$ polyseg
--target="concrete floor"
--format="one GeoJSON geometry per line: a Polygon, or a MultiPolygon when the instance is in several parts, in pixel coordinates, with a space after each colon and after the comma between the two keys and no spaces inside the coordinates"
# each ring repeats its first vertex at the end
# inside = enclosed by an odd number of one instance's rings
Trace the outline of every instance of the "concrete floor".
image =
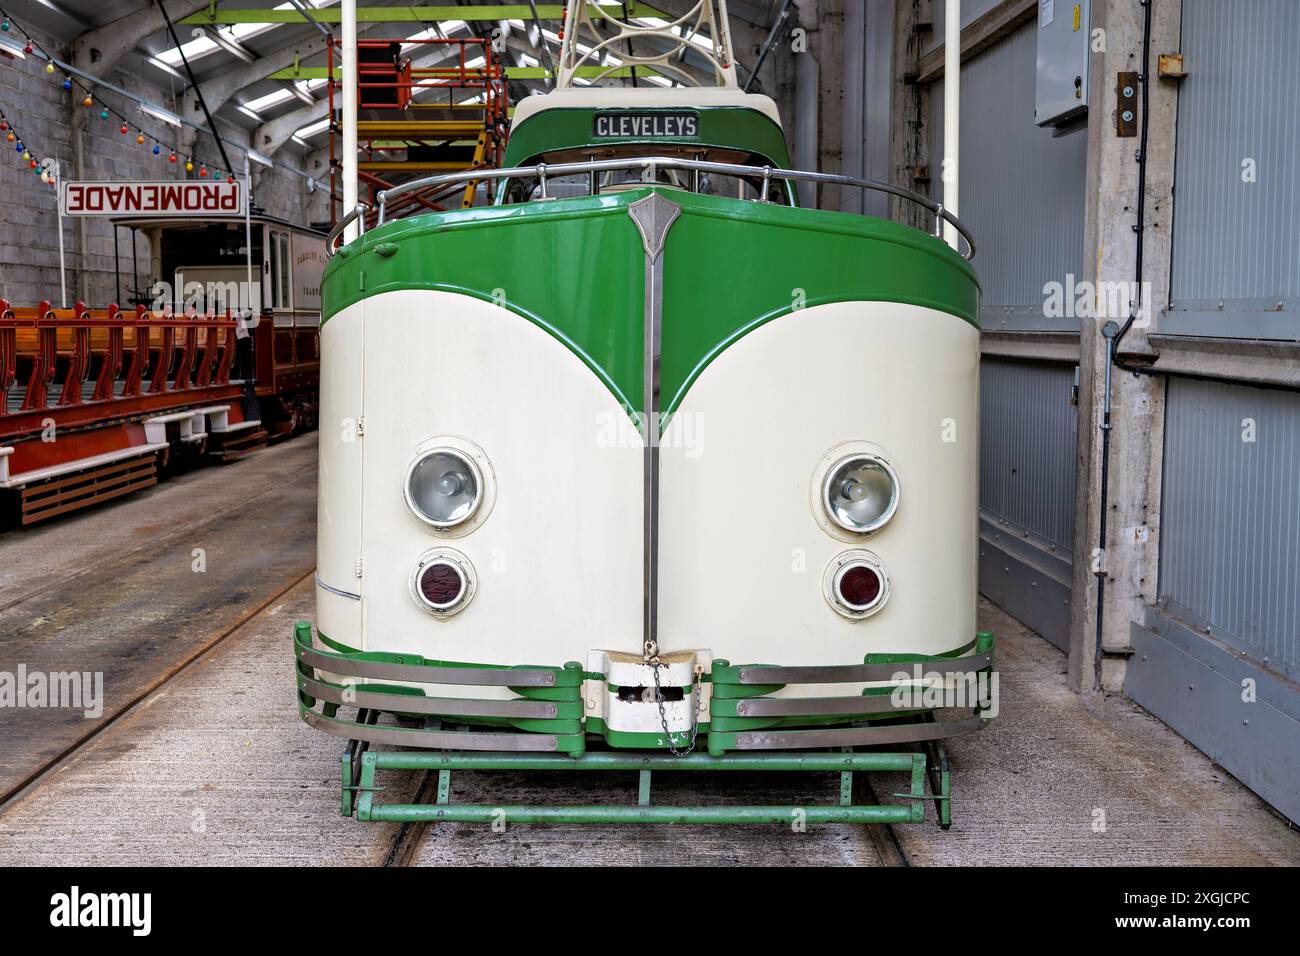
{"type": "Polygon", "coordinates": [[[139,494],[126,502],[3,536],[4,576],[0,578],[0,662],[24,663],[29,671],[103,673],[103,714],[95,719],[73,709],[25,708],[0,711],[0,800],[35,770],[111,720],[173,670],[314,569],[315,477],[316,436],[311,435],[226,466],[195,471],[139,494]]]}
{"type": "MultiPolygon", "coordinates": [[[[397,831],[393,825],[360,823],[338,816],[338,757],[343,744],[298,722],[293,702],[291,635],[293,621],[312,617],[313,589],[308,576],[247,618],[224,640],[183,669],[163,688],[104,729],[50,774],[0,808],[0,864],[372,864],[382,862],[397,831]]],[[[895,829],[912,864],[1300,864],[1300,835],[1221,769],[1156,720],[1122,697],[1078,697],[1065,689],[1065,660],[1052,646],[986,603],[980,623],[998,634],[1002,714],[984,733],[954,741],[955,824],[946,834],[931,823],[895,829]],[[1093,828],[1103,810],[1105,830],[1093,828]]],[[[497,834],[486,827],[448,824],[429,828],[414,857],[418,864],[879,864],[881,855],[867,830],[832,825],[794,834],[784,827],[709,828],[516,826],[497,834]]],[[[49,526],[41,537],[3,536],[5,555],[23,553],[0,601],[0,622],[19,621],[24,604],[44,615],[36,598],[3,607],[43,580],[56,582],[39,593],[48,597],[74,560],[125,558],[128,543],[151,555],[150,534],[184,545],[173,529],[176,518],[195,519],[232,495],[232,487],[280,488],[285,501],[315,494],[309,467],[315,443],[310,437],[261,453],[238,468],[212,469],[79,518],[49,526]]],[[[232,514],[211,524],[213,554],[238,541],[240,555],[258,550],[265,602],[310,559],[312,514],[300,507],[288,521],[302,526],[257,536],[232,514]]],[[[567,775],[556,785],[527,774],[512,779],[505,793],[468,773],[455,779],[453,801],[605,802],[633,793],[633,775],[567,775]]],[[[836,792],[834,775],[798,780],[725,779],[741,789],[735,800],[779,800],[824,802],[836,792]]],[[[723,775],[656,775],[655,799],[674,802],[723,800],[723,775]]],[[[0,711],[0,746],[13,755],[39,742],[22,741],[11,711],[0,711]]],[[[390,774],[381,781],[391,802],[413,798],[415,775],[390,774]]],[[[11,668],[17,643],[0,630],[0,669],[11,668]]],[[[876,792],[885,797],[906,787],[903,778],[873,777],[876,792]]],[[[180,601],[167,614],[188,621],[191,611],[180,601]]],[[[67,610],[63,640],[80,619],[67,610]]],[[[100,613],[91,601],[86,620],[100,613]]]]}

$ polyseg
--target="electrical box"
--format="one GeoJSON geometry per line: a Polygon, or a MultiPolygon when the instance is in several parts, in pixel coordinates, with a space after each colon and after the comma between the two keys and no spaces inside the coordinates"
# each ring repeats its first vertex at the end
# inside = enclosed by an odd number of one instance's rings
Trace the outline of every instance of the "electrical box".
{"type": "Polygon", "coordinates": [[[1090,51],[1089,0],[1070,2],[1066,0],[1038,0],[1035,123],[1040,126],[1059,126],[1081,118],[1086,113],[1088,90],[1088,63],[1090,51]]]}

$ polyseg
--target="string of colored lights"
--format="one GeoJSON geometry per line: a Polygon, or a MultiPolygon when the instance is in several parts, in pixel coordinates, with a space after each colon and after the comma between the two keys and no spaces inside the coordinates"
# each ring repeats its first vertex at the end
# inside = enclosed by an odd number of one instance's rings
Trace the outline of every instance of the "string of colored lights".
{"type": "MultiPolygon", "coordinates": [[[[127,137],[134,126],[137,145],[144,145],[151,140],[153,155],[161,155],[163,148],[167,148],[169,163],[179,162],[177,148],[148,133],[138,124],[133,124],[128,117],[100,98],[96,98],[92,90],[69,73],[65,73],[62,83],[64,91],[83,94],[82,105],[89,109],[99,106],[99,119],[107,122],[111,115],[120,121],[120,134],[127,137]]],[[[50,75],[57,73],[53,58],[32,35],[0,8],[0,32],[9,33],[15,28],[22,34],[26,41],[24,52],[30,56],[33,52],[46,60],[45,72],[50,75]]],[[[193,154],[186,156],[185,167],[187,172],[193,172],[195,167],[193,154]]],[[[206,179],[209,174],[208,164],[199,163],[199,176],[206,179]]],[[[233,182],[233,172],[219,170],[214,167],[212,172],[217,176],[224,171],[229,180],[233,182]]]]}
{"type": "MultiPolygon", "coordinates": [[[[64,71],[63,89],[80,97],[84,107],[92,111],[98,105],[100,121],[108,122],[111,116],[118,121],[121,135],[128,136],[134,128],[137,146],[152,143],[152,153],[160,157],[165,149],[169,163],[176,164],[182,152],[175,146],[153,135],[103,99],[71,72],[64,71]]],[[[25,29],[0,7],[0,35],[10,34],[15,30],[25,38],[24,54],[38,56],[46,60],[45,72],[51,76],[57,72],[56,59],[25,29]]],[[[235,172],[198,160],[198,177],[207,179],[210,170],[213,178],[225,177],[229,182],[234,182],[235,172]]],[[[184,164],[187,173],[193,173],[196,165],[194,153],[186,153],[184,164]]],[[[308,179],[308,173],[281,162],[273,164],[308,179]]],[[[14,130],[10,120],[5,118],[6,128],[12,135],[9,142],[22,142],[14,130]]],[[[187,124],[216,138],[216,134],[194,124],[187,124]]],[[[19,147],[18,152],[29,152],[19,147]]],[[[141,101],[142,111],[145,104],[141,101]]]]}
{"type": "Polygon", "coordinates": [[[0,107],[0,132],[4,133],[4,137],[7,144],[13,145],[15,151],[22,154],[22,159],[29,164],[29,168],[34,172],[39,174],[42,182],[47,182],[53,185],[57,185],[53,172],[47,167],[41,165],[32,152],[28,141],[21,136],[4,110],[0,107]]]}

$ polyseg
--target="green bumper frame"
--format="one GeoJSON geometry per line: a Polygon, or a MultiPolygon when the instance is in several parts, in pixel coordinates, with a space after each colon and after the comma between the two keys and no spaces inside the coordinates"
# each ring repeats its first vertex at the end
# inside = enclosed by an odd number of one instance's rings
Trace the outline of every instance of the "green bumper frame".
{"type": "Polygon", "coordinates": [[[429,660],[417,655],[320,649],[314,646],[311,624],[299,621],[294,634],[299,714],[306,724],[349,741],[342,757],[342,814],[364,820],[407,822],[602,823],[902,823],[923,821],[925,803],[933,801],[940,826],[951,824],[951,776],[943,739],[981,729],[988,721],[977,706],[960,719],[937,719],[934,711],[896,702],[890,690],[898,672],[920,664],[927,675],[976,674],[993,670],[994,637],[981,631],[973,643],[946,655],[868,655],[861,665],[812,666],[740,665],[717,659],[707,679],[712,685],[709,728],[699,734],[707,751],[676,758],[666,752],[590,749],[582,718],[584,680],[604,677],[586,673],[580,664],[503,666],[429,660]],[[636,770],[639,774],[637,804],[622,806],[450,805],[450,773],[455,770],[519,771],[540,769],[564,771],[636,770]],[[839,772],[839,801],[828,806],[650,806],[650,783],[653,770],[839,772]],[[437,803],[380,804],[375,778],[380,769],[438,772],[437,803]],[[853,804],[853,773],[865,771],[907,772],[912,777],[908,794],[894,794],[905,802],[866,806],[853,804]],[[881,683],[886,685],[848,696],[782,698],[770,696],[790,684],[881,683]],[[516,697],[508,700],[426,696],[421,690],[395,682],[506,688],[516,697]],[[904,752],[854,752],[854,747],[913,744],[904,752]],[[377,724],[381,712],[397,715],[398,725],[377,724]],[[356,707],[355,720],[340,719],[339,707],[356,707]],[[370,749],[373,744],[416,749],[399,751],[370,749]]]}

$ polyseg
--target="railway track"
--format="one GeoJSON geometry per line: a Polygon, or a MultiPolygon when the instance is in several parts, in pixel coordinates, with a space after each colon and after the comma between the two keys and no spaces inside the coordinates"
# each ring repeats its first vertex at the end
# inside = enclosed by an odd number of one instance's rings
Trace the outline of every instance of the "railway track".
{"type": "Polygon", "coordinates": [[[52,756],[43,760],[15,782],[0,792],[0,812],[40,785],[41,781],[56,771],[119,721],[138,711],[176,679],[218,648],[220,644],[246,624],[312,575],[311,570],[279,589],[255,606],[241,613],[239,617],[184,658],[169,665],[166,670],[149,680],[139,692],[100,722],[90,727],[52,756]]]}
{"type": "Polygon", "coordinates": [[[12,569],[0,607],[0,670],[45,676],[80,675],[80,704],[94,689],[95,705],[89,708],[52,701],[6,709],[0,743],[0,808],[6,807],[126,716],[149,702],[178,677],[309,576],[313,568],[314,486],[297,478],[316,456],[314,437],[268,453],[257,469],[242,463],[235,472],[195,474],[183,487],[172,486],[35,531],[7,533],[4,538],[12,569]],[[250,493],[229,495],[232,474],[242,478],[250,493]]]}

